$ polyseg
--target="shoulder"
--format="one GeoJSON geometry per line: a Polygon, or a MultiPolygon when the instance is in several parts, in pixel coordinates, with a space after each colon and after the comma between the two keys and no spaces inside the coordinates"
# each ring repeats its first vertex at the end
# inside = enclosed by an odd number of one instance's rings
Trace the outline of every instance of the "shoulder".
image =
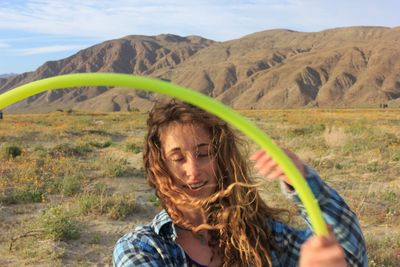
{"type": "Polygon", "coordinates": [[[157,251],[157,243],[160,242],[158,237],[151,227],[148,225],[138,227],[132,232],[128,233],[123,236],[117,241],[113,252],[113,256],[114,266],[130,266],[128,265],[136,266],[156,261],[160,260],[159,259],[157,251]]]}
{"type": "Polygon", "coordinates": [[[279,246],[284,247],[288,246],[290,244],[300,244],[304,242],[308,237],[312,235],[312,232],[310,228],[297,228],[289,225],[280,221],[270,218],[269,217],[268,222],[275,241],[279,246]]]}
{"type": "Polygon", "coordinates": [[[155,233],[153,228],[148,224],[148,225],[139,226],[135,228],[135,230],[122,236],[116,243],[116,247],[120,246],[124,246],[129,247],[133,245],[137,245],[142,243],[146,243],[150,245],[156,243],[158,238],[159,238],[157,234],[155,233]]]}
{"type": "Polygon", "coordinates": [[[116,243],[113,254],[113,258],[114,266],[172,266],[168,265],[171,261],[173,256],[178,255],[177,246],[173,246],[174,243],[170,236],[169,236],[164,233],[172,226],[162,211],[155,217],[153,221],[148,224],[136,227],[133,231],[122,236],[116,243]]]}

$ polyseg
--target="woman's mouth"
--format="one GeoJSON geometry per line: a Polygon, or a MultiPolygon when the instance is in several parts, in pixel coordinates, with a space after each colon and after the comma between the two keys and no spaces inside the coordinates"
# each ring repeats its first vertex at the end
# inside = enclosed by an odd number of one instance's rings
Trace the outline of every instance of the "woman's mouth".
{"type": "Polygon", "coordinates": [[[200,183],[187,184],[187,187],[192,191],[198,191],[202,189],[207,183],[208,182],[198,182],[200,183]]]}

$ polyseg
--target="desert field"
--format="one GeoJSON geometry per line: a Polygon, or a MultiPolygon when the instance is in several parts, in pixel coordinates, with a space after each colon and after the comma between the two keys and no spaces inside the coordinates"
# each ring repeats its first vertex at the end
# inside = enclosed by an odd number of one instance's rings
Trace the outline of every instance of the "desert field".
{"type": "MultiPolygon", "coordinates": [[[[142,145],[145,134],[147,113],[141,112],[113,113],[100,113],[92,114],[70,110],[44,114],[5,115],[0,124],[0,266],[107,266],[112,264],[112,249],[118,238],[140,224],[150,221],[159,209],[158,201],[146,181],[142,163],[142,145]]],[[[322,178],[339,192],[358,216],[367,242],[370,266],[400,266],[400,109],[300,109],[296,110],[249,110],[239,111],[263,130],[280,145],[296,152],[304,161],[318,170],[322,178]]],[[[261,188],[263,196],[269,205],[294,211],[294,206],[281,195],[278,184],[265,181],[265,187],[261,188]]],[[[257,145],[243,135],[246,144],[242,149],[248,155],[257,149],[257,145]]],[[[294,213],[293,224],[302,224],[294,213]]]]}

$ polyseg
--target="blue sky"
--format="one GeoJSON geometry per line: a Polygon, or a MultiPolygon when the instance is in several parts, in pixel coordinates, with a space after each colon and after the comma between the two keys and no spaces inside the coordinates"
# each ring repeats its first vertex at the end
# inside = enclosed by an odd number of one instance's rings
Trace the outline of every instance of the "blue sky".
{"type": "Polygon", "coordinates": [[[170,33],[183,36],[197,35],[218,41],[235,39],[248,34],[269,29],[284,28],[298,31],[313,32],[331,28],[353,26],[380,26],[395,27],[400,26],[400,0],[379,0],[331,0],[327,1],[309,0],[220,0],[103,0],[0,0],[0,73],[20,73],[34,70],[46,61],[62,59],[75,53],[82,49],[104,41],[130,35],[156,35],[164,33],[170,33]]]}

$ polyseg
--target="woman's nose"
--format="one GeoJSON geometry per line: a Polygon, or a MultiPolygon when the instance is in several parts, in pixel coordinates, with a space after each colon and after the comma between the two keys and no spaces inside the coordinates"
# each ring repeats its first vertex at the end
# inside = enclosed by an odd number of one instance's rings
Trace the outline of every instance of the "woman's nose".
{"type": "Polygon", "coordinates": [[[186,175],[189,177],[197,177],[200,173],[200,165],[198,161],[198,159],[192,157],[188,157],[188,158],[185,165],[186,165],[185,167],[186,175]]]}

